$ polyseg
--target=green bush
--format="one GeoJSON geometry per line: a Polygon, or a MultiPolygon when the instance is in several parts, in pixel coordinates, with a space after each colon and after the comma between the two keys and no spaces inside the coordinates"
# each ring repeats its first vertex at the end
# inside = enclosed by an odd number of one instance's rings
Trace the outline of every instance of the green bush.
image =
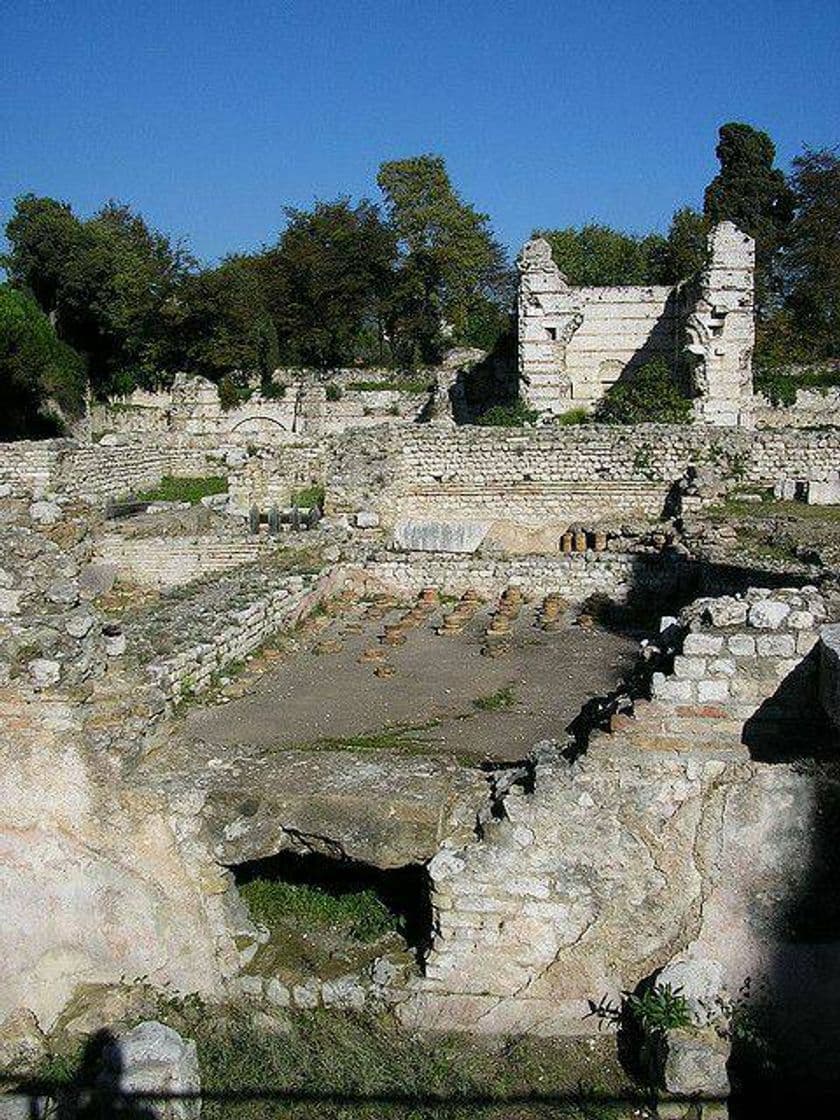
{"type": "Polygon", "coordinates": [[[326,390],[326,400],[334,402],[341,400],[343,395],[341,386],[332,383],[327,385],[326,390]]]}
{"type": "Polygon", "coordinates": [[[555,423],[564,426],[573,426],[585,424],[590,422],[591,418],[587,409],[582,407],[577,407],[555,416],[555,423]]]}
{"type": "Polygon", "coordinates": [[[528,407],[522,400],[518,400],[513,403],[494,405],[479,416],[476,422],[482,426],[521,427],[533,424],[537,421],[539,415],[537,411],[528,407]]]}
{"type": "Polygon", "coordinates": [[[248,400],[251,395],[251,390],[237,383],[231,375],[225,374],[217,384],[217,391],[222,409],[226,411],[236,407],[248,400]]]}
{"type": "Polygon", "coordinates": [[[261,384],[260,392],[263,398],[269,400],[280,399],[284,398],[288,387],[284,384],[272,381],[268,381],[261,384]]]}
{"type": "Polygon", "coordinates": [[[754,390],[764,395],[775,406],[791,405],[795,403],[798,385],[791,374],[775,368],[764,368],[756,372],[754,379],[754,390]]]}
{"type": "Polygon", "coordinates": [[[312,508],[316,507],[322,510],[325,498],[325,488],[323,484],[319,483],[315,483],[294,493],[291,498],[291,505],[303,508],[312,508]]]}
{"type": "Polygon", "coordinates": [[[634,373],[612,385],[595,409],[594,418],[597,422],[608,424],[633,424],[649,422],[662,423],[687,423],[691,416],[691,401],[680,392],[664,359],[658,358],[641,367],[634,373]]]}

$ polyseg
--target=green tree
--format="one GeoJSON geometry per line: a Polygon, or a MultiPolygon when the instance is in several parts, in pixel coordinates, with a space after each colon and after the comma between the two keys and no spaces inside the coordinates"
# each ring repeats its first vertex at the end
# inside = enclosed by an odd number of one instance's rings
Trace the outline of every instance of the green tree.
{"type": "Polygon", "coordinates": [[[6,226],[6,234],[11,250],[2,260],[12,285],[30,293],[43,311],[55,321],[59,302],[59,294],[66,276],[68,266],[82,251],[84,232],[82,224],[74,214],[68,204],[49,198],[27,194],[17,198],[12,216],[6,226]]]}
{"type": "Polygon", "coordinates": [[[596,422],[611,424],[633,424],[647,422],[670,423],[685,423],[690,419],[691,403],[679,390],[664,359],[657,358],[613,384],[596,406],[594,416],[596,422]]]}
{"type": "Polygon", "coordinates": [[[730,122],[720,128],[716,154],[720,163],[720,171],[705,190],[704,215],[712,223],[728,220],[756,240],[756,301],[759,312],[766,312],[777,283],[772,271],[774,256],[782,243],[793,214],[793,194],[782,171],[774,167],[775,147],[768,134],[744,123],[730,122]]]}
{"type": "Polygon", "coordinates": [[[329,369],[382,353],[386,303],[396,251],[393,233],[383,224],[377,207],[365,199],[353,207],[346,197],[330,203],[318,202],[311,211],[287,209],[288,224],[275,248],[265,253],[260,263],[268,306],[277,328],[281,355],[284,360],[329,369]]]}
{"type": "Polygon", "coordinates": [[[666,239],[653,249],[650,258],[651,280],[659,284],[673,285],[689,278],[701,270],[708,260],[707,239],[710,224],[705,216],[690,207],[684,207],[674,213],[666,239]]]}
{"type": "Polygon", "coordinates": [[[471,315],[488,302],[509,306],[512,299],[512,280],[504,249],[493,237],[487,216],[462,200],[449,179],[444,160],[434,154],[382,163],[376,180],[385,197],[388,216],[399,243],[405,268],[428,277],[433,270],[437,277],[437,288],[430,294],[423,320],[438,314],[451,329],[456,342],[468,341],[471,315]]]}
{"type": "Polygon", "coordinates": [[[815,358],[840,356],[840,157],[832,150],[806,150],[794,159],[791,182],[796,213],[788,231],[786,248],[782,257],[785,292],[785,305],[797,348],[809,352],[815,358]]]}
{"type": "Polygon", "coordinates": [[[11,249],[4,261],[13,284],[31,293],[53,322],[60,337],[86,358],[92,387],[105,394],[127,373],[138,381],[154,381],[169,343],[167,307],[175,297],[176,288],[193,263],[183,248],[147,226],[142,217],[123,205],[111,201],[87,222],[80,222],[65,204],[29,195],[19,198],[6,230],[11,249]]]}
{"type": "Polygon", "coordinates": [[[666,241],[657,234],[641,236],[620,232],[605,225],[590,223],[579,229],[568,227],[562,229],[535,231],[534,236],[543,237],[550,243],[555,262],[571,285],[586,286],[640,285],[655,282],[651,261],[661,251],[666,241]]]}
{"type": "Polygon", "coordinates": [[[49,320],[32,297],[3,283],[0,287],[0,439],[56,434],[56,419],[48,414],[48,404],[54,400],[66,417],[78,415],[83,409],[84,385],[83,364],[79,356],[58,339],[49,320]]]}
{"type": "Polygon", "coordinates": [[[217,381],[237,371],[246,377],[257,373],[264,384],[268,382],[279,361],[279,354],[276,328],[265,301],[259,263],[255,258],[243,255],[228,258],[218,266],[184,278],[177,292],[177,322],[172,322],[173,342],[169,357],[172,365],[217,381]]]}

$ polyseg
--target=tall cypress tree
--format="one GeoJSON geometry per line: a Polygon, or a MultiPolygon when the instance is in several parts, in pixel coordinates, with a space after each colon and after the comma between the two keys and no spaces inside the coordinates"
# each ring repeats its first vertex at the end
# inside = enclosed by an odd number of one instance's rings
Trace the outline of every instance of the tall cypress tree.
{"type": "Polygon", "coordinates": [[[764,310],[777,287],[773,273],[773,262],[793,214],[793,196],[782,171],[774,167],[775,147],[768,134],[744,123],[730,122],[720,128],[716,154],[720,162],[720,171],[706,189],[704,201],[705,217],[712,223],[729,220],[756,240],[756,294],[759,311],[764,310]]]}

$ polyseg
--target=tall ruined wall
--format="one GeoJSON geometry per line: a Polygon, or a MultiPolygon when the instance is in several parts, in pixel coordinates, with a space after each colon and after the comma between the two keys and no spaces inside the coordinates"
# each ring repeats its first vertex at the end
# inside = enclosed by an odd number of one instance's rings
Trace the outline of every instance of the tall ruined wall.
{"type": "Polygon", "coordinates": [[[526,243],[517,262],[520,276],[518,298],[519,377],[522,397],[543,415],[559,414],[575,406],[592,407],[619,378],[630,378],[640,366],[662,356],[677,376],[687,354],[693,359],[693,385],[698,419],[713,425],[751,425],[752,372],[751,364],[754,341],[754,242],[729,222],[717,224],[710,234],[708,267],[688,286],[572,287],[553,261],[549,243],[540,237],[526,243]]]}
{"type": "Polygon", "coordinates": [[[105,587],[89,564],[90,548],[83,520],[67,518],[47,529],[28,523],[16,512],[17,525],[4,528],[0,578],[0,750],[0,905],[4,918],[0,932],[0,1020],[18,1007],[34,1010],[41,1027],[48,1030],[79,982],[118,984],[144,975],[158,987],[220,995],[224,978],[238,970],[241,960],[234,941],[237,924],[227,880],[187,819],[177,820],[161,791],[137,791],[130,779],[130,761],[165,706],[163,696],[125,662],[125,638],[98,604],[105,587]]]}

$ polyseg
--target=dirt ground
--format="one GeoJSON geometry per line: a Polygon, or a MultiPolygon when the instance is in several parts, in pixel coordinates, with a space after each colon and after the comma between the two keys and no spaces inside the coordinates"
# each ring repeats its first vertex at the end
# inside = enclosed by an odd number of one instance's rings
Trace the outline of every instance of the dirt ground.
{"type": "Polygon", "coordinates": [[[511,621],[509,633],[488,643],[503,650],[498,656],[483,655],[487,628],[499,604],[481,604],[460,633],[436,633],[452,604],[424,606],[345,601],[331,606],[331,613],[315,619],[294,641],[259,657],[210,704],[190,710],[183,727],[186,737],[221,746],[245,744],[258,748],[343,747],[347,749],[404,748],[415,753],[448,753],[471,763],[520,760],[540,739],[559,738],[588,698],[607,693],[619,683],[632,662],[638,645],[630,637],[600,628],[586,629],[564,620],[551,632],[537,626],[539,602],[525,603],[511,621]],[[416,608],[403,623],[404,641],[393,646],[382,641],[386,626],[398,624],[412,606],[416,608]]]}

